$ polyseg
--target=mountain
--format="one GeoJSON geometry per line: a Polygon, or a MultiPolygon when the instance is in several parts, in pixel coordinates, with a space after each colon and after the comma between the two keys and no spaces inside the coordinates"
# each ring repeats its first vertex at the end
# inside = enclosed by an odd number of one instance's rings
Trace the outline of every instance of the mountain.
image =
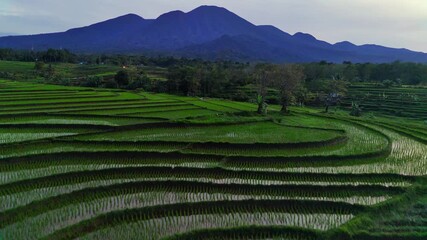
{"type": "Polygon", "coordinates": [[[64,32],[23,36],[14,36],[0,37],[0,48],[27,49],[43,50],[49,48],[65,48],[76,52],[89,53],[133,53],[156,54],[203,58],[208,59],[223,59],[249,61],[291,62],[309,62],[325,60],[332,62],[350,61],[355,62],[390,62],[394,61],[427,62],[427,54],[406,49],[397,49],[374,45],[364,45],[358,46],[347,41],[332,44],[319,40],[307,33],[298,33],[291,35],[273,26],[257,26],[240,17],[224,8],[212,6],[201,6],[189,12],[175,11],[163,14],[156,19],[145,19],[134,14],[129,14],[85,27],[72,29],[64,32]]]}
{"type": "Polygon", "coordinates": [[[145,31],[140,41],[146,44],[146,47],[158,49],[174,49],[191,45],[203,43],[217,39],[225,35],[233,36],[243,34],[248,34],[256,29],[256,26],[229,11],[224,8],[203,6],[188,13],[184,13],[180,11],[175,11],[162,15],[154,21],[145,31]]]}
{"type": "Polygon", "coordinates": [[[0,37],[6,36],[10,36],[17,35],[19,34],[12,33],[0,32],[0,37]]]}
{"type": "Polygon", "coordinates": [[[0,38],[0,47],[6,48],[23,49],[30,49],[41,50],[49,48],[64,48],[75,51],[82,52],[94,52],[111,51],[119,49],[126,49],[132,43],[128,41],[133,38],[133,33],[143,31],[146,26],[148,26],[151,20],[145,20],[141,17],[134,14],[130,14],[95,24],[86,27],[71,29],[65,32],[22,36],[10,36],[0,38]]]}

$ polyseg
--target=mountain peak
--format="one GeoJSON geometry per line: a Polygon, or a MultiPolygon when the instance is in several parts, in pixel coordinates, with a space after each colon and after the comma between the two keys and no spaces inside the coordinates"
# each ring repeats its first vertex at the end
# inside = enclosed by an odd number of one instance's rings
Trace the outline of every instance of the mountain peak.
{"type": "Polygon", "coordinates": [[[334,44],[334,46],[339,48],[342,49],[351,49],[358,46],[356,46],[356,45],[348,41],[341,41],[343,42],[338,42],[334,44]]]}
{"type": "Polygon", "coordinates": [[[194,17],[205,18],[210,18],[219,19],[223,18],[228,19],[234,19],[234,20],[238,19],[246,21],[234,13],[226,9],[227,8],[219,7],[215,6],[203,5],[187,13],[187,15],[194,17]]]}
{"type": "Polygon", "coordinates": [[[225,8],[212,5],[203,5],[201,6],[200,6],[192,10],[191,12],[204,11],[221,11],[230,12],[225,8]]]}
{"type": "Polygon", "coordinates": [[[126,14],[118,17],[115,19],[144,19],[144,18],[138,15],[133,13],[128,13],[130,14],[126,14]]]}
{"type": "Polygon", "coordinates": [[[178,10],[174,11],[173,11],[165,13],[161,15],[156,19],[158,20],[162,20],[166,21],[177,18],[178,17],[184,16],[186,14],[182,11],[178,10]]]}
{"type": "Polygon", "coordinates": [[[102,23],[120,22],[128,23],[133,22],[139,22],[145,20],[144,18],[136,14],[130,13],[125,15],[124,15],[114,18],[98,23],[91,25],[98,25],[102,23]]]}
{"type": "Polygon", "coordinates": [[[348,41],[342,41],[340,42],[335,43],[338,45],[351,45],[355,46],[356,45],[348,41]]]}
{"type": "Polygon", "coordinates": [[[298,32],[293,35],[293,37],[294,37],[301,40],[310,41],[317,41],[317,39],[313,36],[307,33],[299,32],[298,32]]]}
{"type": "Polygon", "coordinates": [[[222,7],[207,5],[203,5],[201,6],[196,8],[186,13],[180,10],[178,10],[172,11],[161,15],[156,19],[159,20],[166,20],[166,21],[184,17],[189,16],[189,17],[193,16],[200,17],[216,17],[220,18],[225,16],[228,15],[233,15],[238,16],[233,13],[222,7]]]}

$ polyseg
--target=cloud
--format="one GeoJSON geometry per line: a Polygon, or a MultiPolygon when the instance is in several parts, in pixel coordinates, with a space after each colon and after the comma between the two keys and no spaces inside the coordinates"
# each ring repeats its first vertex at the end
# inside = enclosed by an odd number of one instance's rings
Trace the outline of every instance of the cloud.
{"type": "Polygon", "coordinates": [[[206,0],[75,0],[71,1],[65,0],[3,0],[0,9],[0,31],[5,32],[32,33],[61,31],[76,27],[87,25],[129,13],[136,13],[145,18],[155,18],[165,12],[179,9],[187,12],[200,5],[216,5],[225,7],[246,19],[256,24],[267,24],[276,26],[292,34],[300,31],[310,33],[318,38],[331,42],[349,40],[357,44],[374,43],[395,47],[403,47],[427,51],[427,47],[422,40],[427,38],[427,1],[423,0],[326,0],[206,0]]]}

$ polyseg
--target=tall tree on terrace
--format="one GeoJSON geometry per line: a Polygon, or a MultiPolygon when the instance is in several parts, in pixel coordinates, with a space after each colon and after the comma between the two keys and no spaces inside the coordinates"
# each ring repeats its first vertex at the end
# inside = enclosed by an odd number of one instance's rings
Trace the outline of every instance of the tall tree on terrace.
{"type": "Polygon", "coordinates": [[[335,105],[339,104],[342,98],[347,94],[348,82],[338,76],[333,76],[331,80],[326,80],[324,84],[324,91],[326,94],[324,102],[325,102],[325,110],[326,114],[329,110],[329,107],[335,105]]]}
{"type": "Polygon", "coordinates": [[[254,73],[254,78],[257,88],[257,103],[258,107],[257,112],[259,114],[265,113],[266,111],[265,107],[266,105],[265,101],[267,96],[268,88],[271,84],[273,80],[275,72],[274,66],[270,64],[259,64],[255,66],[254,73]]]}
{"type": "Polygon", "coordinates": [[[275,75],[274,80],[275,86],[279,89],[280,93],[280,101],[282,106],[281,112],[286,113],[288,112],[288,107],[295,97],[297,91],[303,84],[305,80],[304,68],[302,66],[293,64],[288,64],[290,65],[285,65],[277,66],[275,70],[275,75]]]}
{"type": "Polygon", "coordinates": [[[123,87],[129,84],[130,79],[129,72],[124,70],[119,70],[114,77],[115,80],[119,87],[123,87]]]}
{"type": "Polygon", "coordinates": [[[187,80],[187,96],[197,96],[200,92],[201,81],[202,81],[204,77],[204,73],[199,67],[195,67],[197,68],[194,68],[191,75],[187,80]]]}

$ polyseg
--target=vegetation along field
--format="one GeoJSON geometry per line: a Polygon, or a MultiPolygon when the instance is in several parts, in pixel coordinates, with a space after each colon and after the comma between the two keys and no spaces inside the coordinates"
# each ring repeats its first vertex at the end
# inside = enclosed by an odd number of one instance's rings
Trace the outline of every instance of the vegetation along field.
{"type": "MultiPolygon", "coordinates": [[[[291,107],[291,113],[284,115],[279,113],[280,106],[270,106],[271,112],[266,115],[256,114],[257,104],[213,99],[177,96],[125,90],[61,86],[0,80],[0,238],[7,240],[34,239],[427,239],[427,126],[421,122],[408,120],[403,121],[380,118],[358,118],[338,113],[320,113],[316,109],[291,107]]],[[[419,110],[426,114],[425,101],[421,101],[419,110]]],[[[405,108],[404,112],[415,113],[415,108],[405,108]]]]}

